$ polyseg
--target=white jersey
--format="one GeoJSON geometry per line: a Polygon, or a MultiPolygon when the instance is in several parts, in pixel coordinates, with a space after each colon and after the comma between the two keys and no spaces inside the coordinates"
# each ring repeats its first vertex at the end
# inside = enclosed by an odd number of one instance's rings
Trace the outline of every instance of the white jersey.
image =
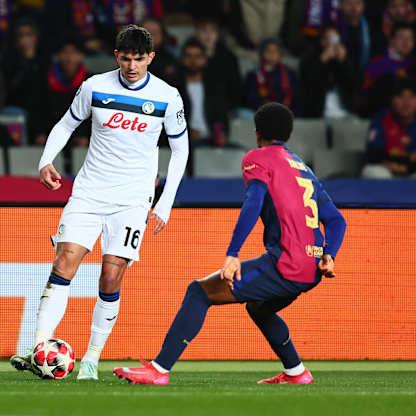
{"type": "MultiPolygon", "coordinates": [[[[60,123],[73,130],[84,120],[91,116],[92,124],[91,140],[85,161],[75,180],[72,193],[73,197],[111,204],[134,206],[150,201],[153,197],[158,163],[158,141],[163,125],[171,143],[171,139],[187,140],[186,127],[182,100],[177,90],[158,78],[148,73],[143,81],[135,88],[129,87],[122,78],[119,69],[91,77],[82,84],[69,109],[60,123]]],[[[52,162],[57,153],[50,137],[55,135],[52,130],[38,169],[52,162]]],[[[181,177],[185,166],[181,166],[181,177]]]]}

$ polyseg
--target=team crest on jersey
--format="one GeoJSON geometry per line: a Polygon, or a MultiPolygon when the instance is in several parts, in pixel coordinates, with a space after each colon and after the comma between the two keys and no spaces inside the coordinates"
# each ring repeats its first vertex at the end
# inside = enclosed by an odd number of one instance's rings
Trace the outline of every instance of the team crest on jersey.
{"type": "Polygon", "coordinates": [[[155,107],[153,103],[149,101],[146,101],[142,106],[142,110],[144,114],[151,114],[155,111],[155,107]]]}

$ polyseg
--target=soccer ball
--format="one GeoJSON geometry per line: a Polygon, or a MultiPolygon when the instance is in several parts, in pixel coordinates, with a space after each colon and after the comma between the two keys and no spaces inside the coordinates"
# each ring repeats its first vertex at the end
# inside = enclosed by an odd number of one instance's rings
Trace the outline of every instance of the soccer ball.
{"type": "Polygon", "coordinates": [[[31,361],[32,365],[39,369],[41,378],[52,379],[62,379],[68,376],[73,371],[75,360],[73,351],[70,345],[64,341],[59,339],[48,339],[50,340],[40,342],[34,349],[32,354],[31,361]]]}

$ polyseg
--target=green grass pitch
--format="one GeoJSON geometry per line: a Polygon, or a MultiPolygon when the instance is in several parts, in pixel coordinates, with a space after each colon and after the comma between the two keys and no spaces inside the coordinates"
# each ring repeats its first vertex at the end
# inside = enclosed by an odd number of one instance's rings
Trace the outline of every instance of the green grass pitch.
{"type": "Polygon", "coordinates": [[[350,415],[399,416],[416,415],[416,362],[306,362],[315,377],[315,383],[309,386],[271,385],[264,386],[256,385],[256,380],[278,373],[281,366],[273,362],[179,362],[171,376],[171,385],[162,387],[129,385],[112,376],[111,371],[115,365],[132,365],[132,363],[108,362],[101,363],[100,382],[75,382],[76,369],[69,378],[61,381],[41,380],[30,374],[17,372],[10,367],[8,362],[2,361],[0,365],[0,416],[24,416],[133,415],[166,416],[193,415],[221,416],[244,415],[258,416],[327,415],[335,416],[350,415]]]}

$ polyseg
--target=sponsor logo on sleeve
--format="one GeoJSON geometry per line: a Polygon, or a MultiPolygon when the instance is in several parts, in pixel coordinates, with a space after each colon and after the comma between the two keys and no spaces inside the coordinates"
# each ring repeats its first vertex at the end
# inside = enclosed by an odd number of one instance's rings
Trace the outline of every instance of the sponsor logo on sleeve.
{"type": "Polygon", "coordinates": [[[184,109],[183,108],[177,112],[176,115],[178,125],[182,125],[185,121],[184,109]]]}
{"type": "Polygon", "coordinates": [[[243,166],[243,171],[249,171],[256,168],[257,166],[254,162],[253,164],[245,166],[243,166]]]}

